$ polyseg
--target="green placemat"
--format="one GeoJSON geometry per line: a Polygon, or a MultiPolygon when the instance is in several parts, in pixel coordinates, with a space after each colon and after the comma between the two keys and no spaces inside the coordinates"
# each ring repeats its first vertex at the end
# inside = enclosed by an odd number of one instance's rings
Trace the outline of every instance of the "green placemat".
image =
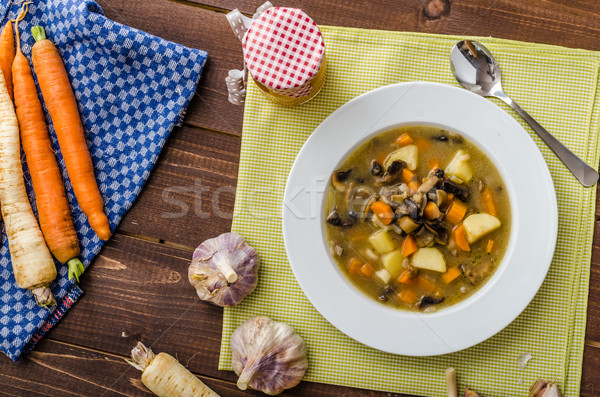
{"type": "MultiPolygon", "coordinates": [[[[286,257],[281,230],[281,208],[286,179],[294,159],[307,137],[330,113],[354,97],[383,85],[411,81],[433,81],[457,86],[449,67],[449,51],[459,37],[327,27],[322,28],[327,50],[328,72],[326,85],[318,96],[308,103],[289,109],[270,103],[253,83],[249,84],[245,113],[237,195],[232,229],[246,238],[258,251],[262,259],[259,283],[255,292],[234,308],[225,310],[219,369],[231,369],[229,338],[234,329],[250,316],[260,314],[288,323],[305,339],[309,350],[309,369],[304,380],[421,395],[445,395],[445,369],[450,365],[457,369],[461,388],[467,385],[487,396],[526,396],[529,385],[538,377],[557,379],[566,396],[578,396],[581,375],[596,190],[583,188],[564,166],[519,117],[500,101],[494,101],[515,117],[534,138],[549,166],[557,192],[559,211],[559,236],[553,262],[547,277],[536,297],[523,313],[503,331],[486,341],[469,349],[444,356],[416,358],[383,353],[356,342],[335,329],[311,305],[296,282],[286,257]],[[524,370],[517,365],[517,355],[528,351],[534,356],[524,370]]],[[[488,47],[501,65],[505,90],[509,95],[588,164],[598,166],[598,128],[599,108],[597,87],[600,53],[488,38],[474,38],[488,47]]]]}

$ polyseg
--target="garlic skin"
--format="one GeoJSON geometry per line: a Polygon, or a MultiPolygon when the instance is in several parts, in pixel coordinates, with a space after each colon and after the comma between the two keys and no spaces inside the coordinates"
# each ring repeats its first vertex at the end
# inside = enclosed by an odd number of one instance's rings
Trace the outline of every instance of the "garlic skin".
{"type": "Polygon", "coordinates": [[[241,390],[245,390],[249,387],[269,395],[275,395],[295,386],[300,382],[308,367],[305,342],[290,326],[284,323],[274,321],[265,316],[256,316],[250,318],[234,331],[231,337],[232,364],[235,372],[239,377],[237,384],[241,390]]]}
{"type": "Polygon", "coordinates": [[[236,233],[230,232],[205,241],[196,248],[188,272],[189,283],[195,288],[200,299],[211,302],[219,306],[226,307],[234,306],[255,289],[258,279],[258,270],[260,262],[257,252],[245,242],[243,238],[236,233]]]}
{"type": "Polygon", "coordinates": [[[529,397],[562,397],[562,394],[555,381],[551,382],[545,380],[540,378],[535,381],[530,388],[529,397]]]}

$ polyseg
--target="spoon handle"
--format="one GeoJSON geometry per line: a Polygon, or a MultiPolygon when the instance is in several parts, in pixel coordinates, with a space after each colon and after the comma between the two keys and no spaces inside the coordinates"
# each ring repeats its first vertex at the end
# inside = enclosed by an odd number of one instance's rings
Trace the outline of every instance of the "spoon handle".
{"type": "Polygon", "coordinates": [[[598,181],[599,175],[596,170],[584,162],[552,135],[514,101],[503,92],[499,95],[497,92],[495,96],[502,100],[515,110],[533,129],[540,137],[552,150],[557,156],[580,182],[583,186],[588,187],[592,186],[598,181]]]}

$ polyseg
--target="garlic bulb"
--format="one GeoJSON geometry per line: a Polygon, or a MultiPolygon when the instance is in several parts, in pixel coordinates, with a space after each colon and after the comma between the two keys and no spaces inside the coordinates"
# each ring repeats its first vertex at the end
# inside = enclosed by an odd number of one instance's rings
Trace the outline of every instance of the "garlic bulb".
{"type": "Polygon", "coordinates": [[[189,281],[196,290],[198,295],[202,300],[209,301],[219,306],[233,306],[240,302],[243,298],[253,291],[257,284],[258,278],[258,269],[260,262],[257,252],[245,242],[243,238],[234,232],[222,234],[218,237],[207,240],[198,246],[194,252],[192,261],[188,270],[189,281]]]}
{"type": "Polygon", "coordinates": [[[237,384],[240,389],[245,390],[249,387],[263,392],[269,395],[275,395],[280,393],[284,390],[295,386],[300,382],[309,365],[306,356],[306,346],[302,338],[287,324],[274,321],[265,316],[255,316],[247,320],[235,330],[231,337],[232,364],[235,372],[239,377],[237,384]]]}
{"type": "Polygon", "coordinates": [[[531,385],[530,390],[529,397],[562,397],[560,390],[556,384],[555,381],[551,382],[547,381],[543,379],[538,379],[531,385]]]}

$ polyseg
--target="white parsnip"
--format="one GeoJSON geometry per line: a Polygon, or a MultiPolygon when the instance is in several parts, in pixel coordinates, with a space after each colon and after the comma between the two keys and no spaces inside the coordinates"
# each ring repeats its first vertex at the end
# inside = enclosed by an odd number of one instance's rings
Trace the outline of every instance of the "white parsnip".
{"type": "Polygon", "coordinates": [[[14,274],[17,284],[21,288],[31,290],[35,295],[37,303],[41,306],[51,306],[56,303],[50,291],[49,286],[56,277],[57,273],[54,261],[47,247],[31,208],[26,191],[23,176],[20,153],[20,144],[19,129],[16,114],[5,83],[4,76],[0,72],[0,200],[2,215],[4,220],[14,274]]]}
{"type": "Polygon", "coordinates": [[[169,354],[165,353],[154,354],[151,349],[139,342],[132,350],[131,354],[132,360],[126,360],[136,368],[142,371],[142,381],[145,386],[155,394],[160,397],[219,397],[219,395],[213,391],[169,354]]]}

